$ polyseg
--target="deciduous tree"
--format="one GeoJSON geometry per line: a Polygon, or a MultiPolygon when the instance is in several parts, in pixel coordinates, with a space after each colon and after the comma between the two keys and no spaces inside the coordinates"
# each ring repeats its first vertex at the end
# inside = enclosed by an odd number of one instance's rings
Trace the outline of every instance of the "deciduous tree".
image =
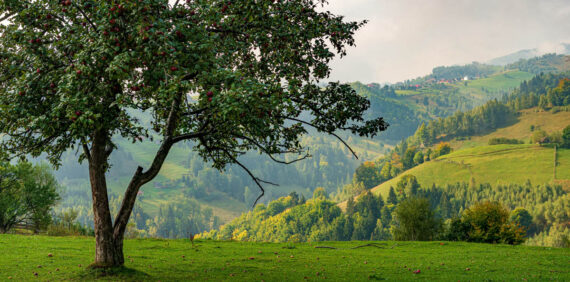
{"type": "Polygon", "coordinates": [[[308,155],[299,140],[309,126],[334,136],[336,130],[345,130],[361,136],[372,136],[388,126],[381,118],[365,121],[362,116],[371,104],[347,85],[332,82],[326,87],[318,86],[319,81],[330,76],[329,64],[336,55],[345,56],[347,47],[354,45],[354,34],[365,22],[348,22],[342,17],[318,8],[325,0],[260,1],[256,0],[227,1],[209,0],[170,1],[165,0],[115,1],[71,0],[8,0],[0,2],[0,12],[4,21],[0,28],[0,134],[5,134],[0,145],[14,156],[46,154],[51,162],[57,166],[63,151],[81,149],[79,160],[88,161],[92,194],[96,243],[95,264],[101,266],[116,266],[124,264],[123,237],[140,187],[152,180],[159,172],[172,147],[179,142],[190,141],[202,158],[221,171],[228,163],[242,166],[261,189],[264,181],[258,178],[239,161],[238,157],[250,150],[258,150],[278,162],[288,163],[279,158],[279,154],[292,153],[302,159],[308,155]],[[138,167],[126,189],[121,207],[113,221],[110,213],[105,173],[109,170],[109,157],[115,151],[118,136],[137,143],[158,138],[160,146],[151,163],[138,167]],[[136,115],[141,112],[152,117],[149,123],[142,122],[136,115]]]}

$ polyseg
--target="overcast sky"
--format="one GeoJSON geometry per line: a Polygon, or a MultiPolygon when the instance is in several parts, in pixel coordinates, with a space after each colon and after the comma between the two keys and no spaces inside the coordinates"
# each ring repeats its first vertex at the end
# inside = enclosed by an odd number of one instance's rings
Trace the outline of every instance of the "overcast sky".
{"type": "Polygon", "coordinates": [[[397,82],[431,73],[433,66],[461,64],[477,61],[481,62],[524,49],[540,48],[541,52],[555,52],[561,42],[570,43],[570,0],[471,0],[329,0],[328,9],[351,20],[369,20],[368,24],[358,32],[356,39],[357,47],[349,49],[348,56],[333,63],[332,80],[371,82],[397,82]]]}

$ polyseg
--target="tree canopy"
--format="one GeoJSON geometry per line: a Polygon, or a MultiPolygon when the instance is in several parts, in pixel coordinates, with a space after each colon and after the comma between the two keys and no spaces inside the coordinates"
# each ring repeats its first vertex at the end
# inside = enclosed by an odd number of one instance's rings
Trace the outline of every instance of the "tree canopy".
{"type": "Polygon", "coordinates": [[[336,52],[344,56],[347,46],[354,45],[353,34],[364,22],[344,22],[343,17],[314,10],[322,1],[241,1],[227,3],[223,1],[190,1],[170,6],[167,1],[148,0],[135,2],[123,1],[104,2],[82,1],[4,1],[1,8],[11,21],[1,27],[2,41],[0,52],[3,67],[0,77],[3,88],[0,98],[0,131],[8,135],[2,145],[11,152],[38,155],[46,151],[51,161],[57,165],[63,151],[89,144],[95,137],[94,132],[104,132],[108,149],[114,146],[110,136],[120,135],[135,142],[156,137],[149,130],[159,131],[171,143],[191,139],[199,141],[196,147],[204,159],[213,161],[215,167],[222,168],[247,150],[258,149],[271,155],[286,152],[298,153],[303,151],[297,137],[306,132],[302,125],[310,124],[321,131],[332,132],[337,129],[347,129],[362,135],[372,135],[386,126],[380,118],[361,125],[349,124],[350,120],[359,122],[370,103],[347,86],[333,83],[324,89],[312,84],[327,77],[330,71],[328,64],[336,52]],[[151,112],[153,117],[149,125],[137,119],[133,110],[151,112]],[[300,119],[302,111],[313,115],[309,121],[300,119]]]}

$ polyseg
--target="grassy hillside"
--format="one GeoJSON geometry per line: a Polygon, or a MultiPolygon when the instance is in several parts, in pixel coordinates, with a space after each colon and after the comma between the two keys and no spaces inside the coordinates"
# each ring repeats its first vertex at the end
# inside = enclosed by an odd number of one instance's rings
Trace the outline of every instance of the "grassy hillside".
{"type": "Polygon", "coordinates": [[[530,73],[516,70],[508,70],[510,71],[501,72],[488,77],[456,84],[461,94],[471,96],[477,100],[481,101],[485,101],[492,97],[496,97],[495,93],[499,93],[511,90],[519,86],[522,81],[531,79],[534,75],[530,73]]]}
{"type": "MultiPolygon", "coordinates": [[[[554,160],[554,149],[535,145],[496,145],[494,146],[484,146],[460,150],[413,168],[390,180],[372,189],[373,192],[387,196],[390,186],[395,187],[397,182],[405,175],[410,174],[416,176],[421,186],[426,187],[434,184],[442,186],[459,182],[469,182],[473,180],[477,183],[506,184],[511,183],[524,184],[528,179],[534,184],[541,184],[553,182],[554,160]]],[[[566,161],[559,162],[556,170],[561,172],[570,171],[570,163],[566,161]]],[[[564,160],[570,157],[570,150],[559,150],[559,159],[564,160]]],[[[565,172],[556,177],[562,179],[567,176],[565,172]]]]}
{"type": "Polygon", "coordinates": [[[556,113],[540,111],[535,108],[521,111],[517,122],[509,126],[502,128],[483,136],[474,136],[469,139],[471,140],[463,140],[459,141],[455,140],[451,141],[451,145],[455,149],[469,148],[479,146],[487,145],[489,140],[495,138],[514,138],[525,141],[525,143],[528,143],[533,132],[531,130],[531,126],[533,126],[537,129],[542,129],[549,133],[560,131],[568,125],[570,125],[570,112],[560,112],[556,113]]]}
{"type": "Polygon", "coordinates": [[[126,268],[111,274],[86,269],[93,259],[94,251],[94,238],[0,235],[0,250],[4,255],[0,257],[0,280],[96,280],[167,280],[220,281],[224,280],[247,281],[259,280],[272,281],[298,281],[318,279],[330,279],[336,281],[389,280],[546,280],[570,280],[568,250],[564,249],[520,246],[438,242],[378,242],[373,246],[363,246],[373,242],[327,242],[291,244],[203,241],[195,242],[194,248],[188,240],[159,240],[153,239],[125,240],[126,268]],[[318,246],[325,246],[333,248],[315,248],[318,246]]]}
{"type": "Polygon", "coordinates": [[[516,183],[521,184],[529,180],[534,184],[540,184],[556,182],[570,188],[570,150],[558,150],[556,171],[558,176],[554,180],[554,149],[550,147],[543,147],[528,144],[532,134],[531,125],[536,129],[542,129],[549,133],[561,130],[570,124],[570,112],[560,112],[556,113],[539,111],[535,108],[521,111],[517,122],[511,125],[482,136],[474,136],[466,140],[454,140],[450,142],[454,149],[453,153],[415,167],[388,181],[372,189],[373,192],[387,196],[390,186],[394,186],[405,175],[410,174],[415,175],[422,186],[453,184],[459,182],[468,182],[497,184],[516,183]],[[487,145],[491,138],[514,138],[525,141],[526,145],[487,145]]]}

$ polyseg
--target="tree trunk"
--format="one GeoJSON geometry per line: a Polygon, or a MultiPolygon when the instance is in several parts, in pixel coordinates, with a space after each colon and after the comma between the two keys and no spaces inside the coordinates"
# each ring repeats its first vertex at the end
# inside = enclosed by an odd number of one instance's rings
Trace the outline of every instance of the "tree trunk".
{"type": "Polygon", "coordinates": [[[94,225],[96,244],[96,249],[94,267],[111,267],[123,265],[124,261],[122,250],[122,242],[115,242],[113,235],[113,226],[109,206],[105,173],[108,165],[108,156],[105,149],[108,139],[105,132],[99,132],[94,136],[89,158],[89,172],[91,185],[93,205],[94,225]]]}
{"type": "MultiPolygon", "coordinates": [[[[134,207],[139,189],[144,185],[156,177],[174,143],[178,142],[172,138],[178,119],[178,113],[180,106],[180,101],[183,93],[181,92],[173,100],[167,123],[164,139],[149,169],[143,173],[143,167],[138,167],[126,190],[121,206],[113,224],[110,213],[105,174],[107,170],[110,151],[107,151],[107,146],[111,143],[110,136],[103,130],[97,131],[94,135],[90,151],[85,144],[84,149],[88,155],[90,178],[93,202],[94,223],[96,242],[96,256],[94,266],[99,267],[111,267],[122,266],[124,262],[123,246],[124,234],[131,214],[134,207]]],[[[194,133],[181,136],[178,141],[198,137],[203,133],[194,133]]]]}

